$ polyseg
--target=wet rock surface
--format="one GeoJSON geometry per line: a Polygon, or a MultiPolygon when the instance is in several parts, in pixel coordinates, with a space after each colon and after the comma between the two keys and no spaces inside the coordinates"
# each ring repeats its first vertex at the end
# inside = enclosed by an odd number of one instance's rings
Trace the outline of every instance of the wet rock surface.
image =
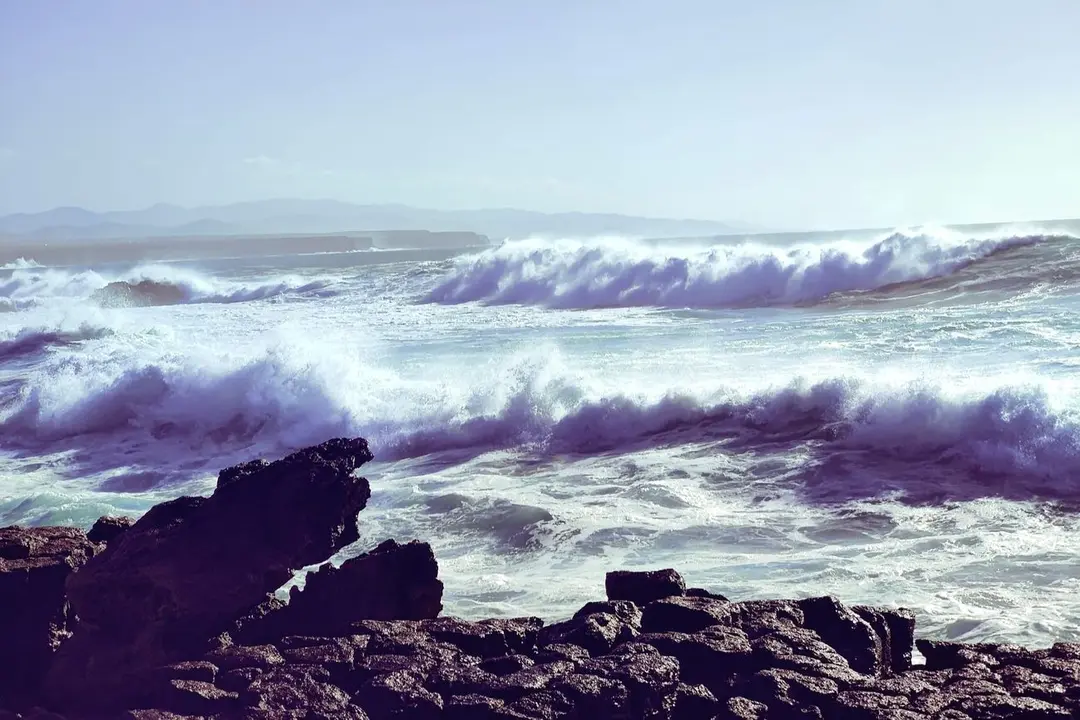
{"type": "Polygon", "coordinates": [[[160,506],[127,530],[112,535],[109,549],[70,529],[0,530],[0,583],[13,583],[44,567],[51,610],[40,612],[48,632],[67,637],[51,664],[52,685],[5,704],[13,710],[0,718],[136,718],[147,720],[324,718],[383,719],[644,719],[673,720],[818,718],[904,720],[988,720],[1080,717],[1080,644],[1033,650],[1011,645],[917,641],[927,664],[912,666],[915,620],[907,610],[847,606],[833,598],[738,602],[686,585],[674,570],[608,575],[608,598],[589,603],[567,620],[546,624],[537,617],[472,621],[440,616],[442,588],[431,548],[423,543],[384,543],[365,555],[308,576],[305,589],[292,592],[288,603],[266,599],[265,585],[279,581],[277,569],[320,553],[328,555],[352,536],[347,516],[367,499],[367,482],[330,481],[358,465],[357,445],[344,444],[307,450],[297,465],[254,463],[222,472],[218,491],[240,493],[227,512],[203,510],[212,499],[187,499],[160,506]],[[257,523],[279,521],[274,503],[299,496],[279,486],[291,482],[337,510],[300,509],[300,524],[260,549],[237,537],[238,547],[213,555],[197,543],[193,560],[180,563],[176,538],[191,538],[200,527],[216,532],[227,515],[262,542],[271,532],[257,523]],[[86,647],[104,647],[106,660],[139,679],[137,690],[107,695],[85,683],[110,671],[86,647]],[[236,572],[242,551],[251,555],[249,570],[236,585],[199,595],[186,588],[194,573],[236,572]],[[133,616],[128,623],[104,612],[89,594],[94,587],[107,595],[142,590],[149,597],[117,599],[133,616]],[[88,620],[75,626],[63,595],[63,585],[89,609],[88,620]],[[177,623],[193,636],[172,644],[161,617],[177,623]],[[245,481],[263,487],[269,502],[256,511],[245,481]],[[84,632],[99,645],[76,645],[84,632]],[[173,575],[163,572],[163,558],[171,558],[173,575]],[[64,672],[74,673],[75,682],[62,682],[64,672]]]}

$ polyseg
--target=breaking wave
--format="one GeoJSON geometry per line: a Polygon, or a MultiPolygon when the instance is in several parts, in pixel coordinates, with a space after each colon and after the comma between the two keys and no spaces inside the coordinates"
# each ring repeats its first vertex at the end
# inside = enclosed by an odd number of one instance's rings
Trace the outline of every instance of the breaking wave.
{"type": "Polygon", "coordinates": [[[549,457],[631,452],[655,447],[708,446],[718,454],[799,452],[802,469],[790,478],[798,491],[825,502],[897,494],[913,500],[991,496],[1080,500],[1080,421],[1071,413],[1055,410],[1042,390],[1006,386],[978,396],[955,396],[933,386],[882,387],[842,377],[815,383],[796,380],[787,385],[750,392],[720,388],[707,393],[671,393],[650,397],[599,394],[539,360],[515,364],[486,387],[408,382],[390,373],[328,356],[316,348],[279,346],[245,361],[160,360],[132,366],[65,359],[30,378],[0,419],[0,445],[54,451],[84,449],[91,470],[140,462],[153,467],[190,461],[194,449],[206,462],[234,453],[271,455],[345,434],[368,437],[379,461],[444,456],[454,463],[500,448],[549,457]]]}
{"type": "Polygon", "coordinates": [[[11,270],[37,268],[42,267],[42,266],[34,260],[20,257],[14,261],[0,265],[0,270],[11,270]]]}
{"type": "Polygon", "coordinates": [[[0,365],[10,360],[35,355],[53,347],[61,347],[73,345],[85,341],[109,336],[113,331],[109,328],[87,322],[69,328],[57,327],[50,328],[42,327],[28,327],[4,336],[0,336],[0,365]]]}
{"type": "Polygon", "coordinates": [[[110,307],[165,305],[196,303],[234,303],[265,299],[294,294],[298,295],[326,290],[330,283],[324,280],[307,280],[287,276],[249,282],[226,280],[205,275],[189,269],[165,265],[148,265],[112,276],[91,270],[72,271],[61,269],[28,266],[16,268],[5,278],[0,278],[0,307],[6,306],[10,310],[18,310],[58,298],[88,298],[99,305],[110,307]]]}
{"type": "Polygon", "coordinates": [[[573,309],[640,306],[680,308],[747,307],[804,303],[820,300],[836,293],[870,290],[901,283],[947,275],[974,262],[1010,248],[1032,245],[1050,238],[1041,234],[971,238],[944,229],[931,232],[897,231],[871,244],[839,243],[780,248],[750,242],[698,248],[647,245],[628,240],[584,243],[571,241],[549,242],[534,241],[510,242],[461,261],[422,298],[421,302],[451,304],[479,301],[492,304],[521,304],[573,309]]]}

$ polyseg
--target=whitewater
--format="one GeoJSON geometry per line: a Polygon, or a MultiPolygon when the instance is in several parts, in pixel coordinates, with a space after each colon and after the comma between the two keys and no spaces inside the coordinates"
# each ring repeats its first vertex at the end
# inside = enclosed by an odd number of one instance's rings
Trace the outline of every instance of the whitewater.
{"type": "Polygon", "coordinates": [[[919,616],[919,631],[937,638],[1042,643],[1080,639],[1080,319],[1080,239],[1069,225],[1032,224],[990,229],[922,228],[877,232],[653,240],[613,238],[512,240],[456,256],[388,251],[87,267],[43,267],[29,257],[0,266],[0,523],[89,525],[102,513],[137,515],[163,499],[212,491],[217,470],[257,456],[271,457],[336,436],[368,437],[377,460],[364,468],[374,493],[359,521],[361,540],[344,558],[390,537],[431,541],[439,560],[448,612],[466,617],[567,615],[602,591],[597,582],[611,567],[676,567],[693,583],[738,599],[834,594],[846,602],[911,607],[919,616]]]}

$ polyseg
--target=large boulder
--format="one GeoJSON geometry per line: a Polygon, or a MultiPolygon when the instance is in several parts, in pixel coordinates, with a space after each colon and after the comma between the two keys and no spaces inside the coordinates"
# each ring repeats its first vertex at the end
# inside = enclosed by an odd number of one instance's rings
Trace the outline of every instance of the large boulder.
{"type": "Polygon", "coordinates": [[[65,582],[104,546],[89,541],[85,533],[75,528],[55,527],[22,528],[9,527],[0,529],[0,662],[0,707],[17,708],[33,701],[56,650],[70,636],[71,614],[65,595],[65,582]]]}
{"type": "Polygon", "coordinates": [[[684,595],[686,591],[686,584],[680,574],[673,569],[669,568],[651,571],[616,571],[608,572],[605,579],[605,586],[608,599],[613,601],[622,600],[633,602],[640,606],[668,597],[684,595]]]}
{"type": "Polygon", "coordinates": [[[67,582],[68,597],[80,620],[77,633],[58,654],[48,678],[49,693],[58,707],[122,707],[144,684],[140,679],[148,670],[191,657],[205,649],[207,640],[288,580],[296,569],[322,561],[357,538],[356,516],[371,495],[367,480],[353,476],[354,469],[373,458],[364,439],[335,439],[269,464],[261,459],[223,470],[211,497],[183,497],[154,507],[67,582]]]}

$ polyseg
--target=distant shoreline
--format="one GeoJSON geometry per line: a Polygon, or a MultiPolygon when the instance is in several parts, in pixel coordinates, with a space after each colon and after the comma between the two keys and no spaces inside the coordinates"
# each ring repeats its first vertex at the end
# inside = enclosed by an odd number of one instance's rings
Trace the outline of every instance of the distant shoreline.
{"type": "Polygon", "coordinates": [[[85,266],[130,262],[170,262],[251,258],[264,258],[287,255],[339,253],[366,251],[459,251],[490,246],[491,242],[486,236],[469,232],[381,231],[317,235],[313,234],[170,237],[155,237],[129,240],[38,242],[0,242],[0,265],[23,259],[47,266],[85,266]]]}

